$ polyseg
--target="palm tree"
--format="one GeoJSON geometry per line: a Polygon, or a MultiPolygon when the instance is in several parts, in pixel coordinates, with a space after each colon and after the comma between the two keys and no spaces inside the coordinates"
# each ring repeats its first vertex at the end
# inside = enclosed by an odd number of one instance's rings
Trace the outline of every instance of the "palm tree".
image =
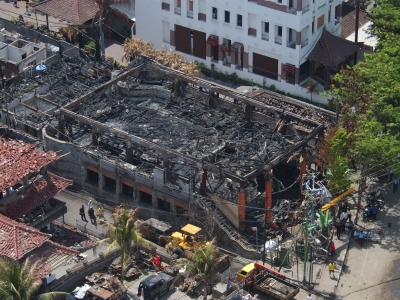
{"type": "Polygon", "coordinates": [[[178,265],[182,266],[186,264],[186,271],[188,276],[198,276],[203,281],[204,285],[204,289],[203,300],[207,300],[207,288],[208,284],[212,283],[214,279],[215,275],[217,271],[217,267],[219,259],[219,250],[215,244],[215,237],[207,246],[203,248],[199,247],[195,249],[191,258],[189,259],[184,258],[178,260],[178,265]]]}
{"type": "Polygon", "coordinates": [[[306,86],[307,90],[307,93],[310,93],[311,98],[310,101],[313,102],[312,99],[313,92],[314,93],[318,94],[317,87],[318,86],[318,82],[312,82],[310,79],[307,83],[308,85],[306,86]]]}
{"type": "Polygon", "coordinates": [[[93,0],[98,4],[99,10],[93,19],[93,23],[99,19],[104,19],[104,23],[106,27],[104,31],[110,39],[111,37],[111,33],[112,21],[113,17],[117,19],[121,19],[129,25],[129,18],[122,12],[110,6],[114,4],[121,5],[126,5],[130,10],[131,4],[131,0],[93,0]]]}
{"type": "Polygon", "coordinates": [[[108,227],[107,238],[99,242],[98,245],[105,242],[111,243],[106,252],[107,253],[112,249],[116,247],[120,247],[121,257],[121,283],[123,283],[125,275],[126,269],[126,264],[130,257],[132,250],[133,245],[135,245],[137,251],[142,243],[146,243],[146,242],[139,232],[137,228],[135,227],[135,223],[138,219],[138,209],[129,209],[126,207],[118,207],[114,209],[112,216],[113,221],[112,223],[102,220],[99,223],[108,227]]]}
{"type": "Polygon", "coordinates": [[[27,300],[36,299],[40,300],[55,299],[65,299],[68,294],[60,292],[52,292],[38,295],[38,291],[42,283],[42,279],[36,276],[39,267],[42,262],[38,261],[35,263],[31,263],[28,258],[24,263],[21,264],[10,259],[0,258],[0,300],[27,300]]]}

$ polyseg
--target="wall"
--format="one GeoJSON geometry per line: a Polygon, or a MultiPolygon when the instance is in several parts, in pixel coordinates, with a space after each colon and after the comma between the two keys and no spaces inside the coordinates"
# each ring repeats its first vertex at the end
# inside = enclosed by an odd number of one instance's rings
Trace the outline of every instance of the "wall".
{"type": "MultiPolygon", "coordinates": [[[[162,24],[169,23],[171,33],[175,32],[175,24],[205,32],[207,37],[212,34],[219,36],[219,45],[223,38],[230,39],[232,43],[236,41],[244,44],[244,50],[252,60],[252,51],[279,59],[279,65],[287,63],[295,65],[297,68],[306,61],[308,53],[313,49],[321,31],[316,30],[312,35],[311,26],[313,18],[325,14],[326,28],[339,36],[341,23],[334,25],[334,18],[328,23],[328,12],[330,4],[333,8],[342,2],[338,0],[333,0],[331,4],[328,0],[303,0],[303,2],[308,1],[310,8],[302,14],[301,8],[296,14],[292,14],[261,6],[254,1],[244,3],[238,0],[227,1],[223,0],[207,1],[205,11],[207,18],[206,22],[198,21],[199,4],[194,2],[193,19],[187,17],[187,1],[181,0],[181,15],[174,14],[174,1],[170,1],[170,11],[162,10],[160,2],[151,1],[146,5],[137,5],[136,10],[137,36],[152,43],[158,48],[164,46],[168,49],[176,49],[173,45],[163,42],[162,32],[163,32],[162,24]],[[298,44],[295,49],[286,47],[287,33],[287,28],[291,28],[299,32],[308,26],[308,45],[302,48],[298,44]],[[257,33],[256,37],[248,36],[247,30],[249,22],[248,13],[257,16],[257,33]],[[261,37],[263,21],[270,21],[270,41],[265,41],[261,37]],[[282,45],[275,44],[274,38],[275,32],[275,25],[283,25],[282,36],[282,45]],[[218,7],[218,18],[217,22],[211,19],[212,7],[218,7]],[[243,14],[242,28],[236,27],[236,14],[243,14]],[[224,24],[224,10],[230,11],[230,24],[224,24]]],[[[279,89],[306,98],[310,98],[306,88],[281,81],[267,78],[267,85],[274,85],[279,89]]],[[[224,66],[220,60],[218,63],[214,63],[219,71],[231,73],[235,72],[242,78],[250,79],[259,84],[263,84],[264,78],[251,72],[247,69],[239,70],[232,66],[224,66]]],[[[185,58],[191,61],[196,60],[204,63],[210,67],[212,62],[210,57],[204,60],[191,55],[183,54],[185,58]]],[[[313,95],[313,100],[322,103],[327,103],[326,99],[318,95],[313,95]]],[[[288,5],[288,0],[283,0],[283,5],[288,5]]],[[[281,67],[277,70],[281,75],[281,67]]],[[[272,3],[277,1],[267,1],[272,3]]]]}

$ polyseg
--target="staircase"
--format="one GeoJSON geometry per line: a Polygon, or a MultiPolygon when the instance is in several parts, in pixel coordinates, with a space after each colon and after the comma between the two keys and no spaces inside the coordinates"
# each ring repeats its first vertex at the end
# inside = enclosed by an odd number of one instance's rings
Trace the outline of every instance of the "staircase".
{"type": "Polygon", "coordinates": [[[201,196],[195,195],[194,199],[195,199],[200,208],[207,212],[210,209],[214,209],[216,216],[215,220],[218,225],[226,234],[229,238],[239,244],[244,250],[252,252],[257,252],[250,243],[237,232],[236,228],[234,228],[226,218],[220,211],[217,207],[213,208],[215,205],[212,201],[201,196]]]}

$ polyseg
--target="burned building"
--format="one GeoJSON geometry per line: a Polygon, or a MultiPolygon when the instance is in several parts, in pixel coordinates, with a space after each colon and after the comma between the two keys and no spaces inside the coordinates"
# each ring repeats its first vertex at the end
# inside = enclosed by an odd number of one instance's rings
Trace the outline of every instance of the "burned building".
{"type": "Polygon", "coordinates": [[[92,65],[108,76],[98,76],[95,70],[83,72],[82,65],[76,68],[76,75],[71,74],[75,64],[73,60],[62,64],[70,73],[67,80],[53,71],[48,73],[60,87],[55,92],[51,83],[44,92],[37,93],[30,99],[31,103],[37,101],[52,102],[54,106],[45,111],[29,103],[14,102],[16,123],[30,123],[35,118],[40,118],[41,127],[37,127],[37,134],[42,136],[46,149],[57,151],[62,158],[51,164],[52,171],[74,181],[75,185],[93,194],[98,200],[112,205],[124,203],[141,208],[142,219],[153,217],[170,221],[177,220],[179,215],[193,217],[213,211],[215,221],[227,236],[247,251],[255,251],[241,234],[254,225],[248,212],[249,208],[261,209],[263,222],[270,223],[273,194],[298,184],[308,162],[305,153],[313,153],[317,140],[323,138],[324,129],[335,121],[335,114],[266,90],[249,88],[245,93],[198,78],[193,78],[175,70],[164,67],[151,60],[140,58],[126,70],[107,73],[105,66],[92,65]],[[92,87],[85,88],[80,76],[89,75],[102,79],[92,87]],[[70,97],[63,97],[77,86],[82,90],[70,97]],[[29,117],[17,109],[29,109],[29,117]]]}

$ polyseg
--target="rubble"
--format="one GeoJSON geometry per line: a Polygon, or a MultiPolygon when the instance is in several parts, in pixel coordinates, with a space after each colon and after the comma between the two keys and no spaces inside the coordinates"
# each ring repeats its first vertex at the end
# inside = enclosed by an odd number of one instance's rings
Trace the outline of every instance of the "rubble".
{"type": "Polygon", "coordinates": [[[93,286],[86,292],[86,296],[88,296],[90,300],[96,297],[101,297],[97,299],[123,299],[127,292],[127,288],[118,280],[111,275],[102,273],[95,272],[90,276],[86,276],[85,279],[89,285],[93,286]],[[107,297],[103,298],[102,293],[103,295],[107,294],[107,297]],[[109,292],[109,293],[102,292],[105,290],[109,292]]]}

